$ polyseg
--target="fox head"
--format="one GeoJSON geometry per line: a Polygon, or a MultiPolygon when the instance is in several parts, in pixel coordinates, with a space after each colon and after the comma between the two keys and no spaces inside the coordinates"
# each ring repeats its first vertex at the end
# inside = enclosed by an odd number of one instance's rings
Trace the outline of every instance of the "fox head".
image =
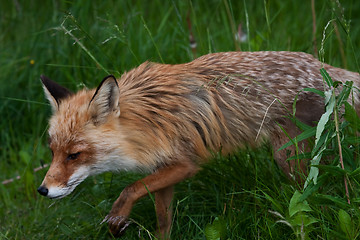
{"type": "Polygon", "coordinates": [[[38,189],[39,193],[50,198],[61,198],[72,192],[76,186],[89,176],[107,171],[129,170],[136,167],[136,162],[130,158],[122,151],[121,144],[122,140],[119,122],[120,113],[119,98],[120,91],[117,81],[114,76],[108,76],[102,81],[96,90],[82,90],[75,94],[46,77],[41,75],[41,79],[45,94],[50,103],[53,114],[49,122],[49,146],[52,152],[52,163],[41,185],[38,189]]]}

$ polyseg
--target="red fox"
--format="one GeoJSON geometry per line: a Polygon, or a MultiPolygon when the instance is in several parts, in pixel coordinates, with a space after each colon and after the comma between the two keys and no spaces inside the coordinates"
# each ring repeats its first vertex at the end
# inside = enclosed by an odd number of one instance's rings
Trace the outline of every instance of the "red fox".
{"type": "MultiPolygon", "coordinates": [[[[69,194],[88,176],[108,171],[130,171],[134,170],[147,171],[150,175],[126,187],[114,203],[110,212],[104,220],[109,226],[113,234],[121,233],[127,225],[127,219],[134,204],[138,199],[154,192],[159,234],[163,238],[168,238],[170,233],[172,218],[171,204],[173,196],[173,186],[197,173],[203,164],[211,158],[213,152],[230,153],[245,145],[255,146],[268,138],[275,149],[290,141],[279,125],[293,138],[297,133],[296,128],[287,116],[291,112],[295,96],[299,93],[296,105],[296,116],[300,121],[312,125],[319,119],[324,110],[322,98],[310,92],[298,92],[307,87],[323,90],[323,81],[319,70],[323,66],[335,81],[352,81],[359,87],[360,74],[323,64],[308,54],[297,52],[224,52],[205,55],[189,63],[174,65],[146,62],[117,79],[113,76],[106,77],[96,89],[73,93],[44,76],[41,77],[45,93],[51,105],[53,114],[49,126],[49,146],[52,151],[52,163],[38,191],[42,195],[55,199],[61,198],[69,194]]],[[[286,162],[287,155],[285,151],[275,152],[276,161],[286,174],[294,174],[294,164],[286,162]]],[[[355,93],[354,100],[356,109],[359,114],[359,95],[355,93]]],[[[306,172],[306,168],[302,164],[300,171],[306,172]]],[[[290,146],[286,152],[295,150],[290,146]]]]}

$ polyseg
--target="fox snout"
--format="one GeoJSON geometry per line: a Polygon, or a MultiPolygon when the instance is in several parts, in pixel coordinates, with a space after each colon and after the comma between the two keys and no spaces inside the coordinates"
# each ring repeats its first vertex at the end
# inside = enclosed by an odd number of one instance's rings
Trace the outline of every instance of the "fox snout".
{"type": "Polygon", "coordinates": [[[49,198],[53,199],[57,199],[62,198],[68,195],[84,180],[89,176],[90,172],[88,167],[80,167],[74,171],[71,175],[67,176],[68,175],[62,172],[53,171],[57,169],[55,164],[55,167],[51,167],[45,177],[43,182],[37,189],[38,193],[49,198]]]}
{"type": "Polygon", "coordinates": [[[70,189],[67,187],[51,187],[49,188],[45,186],[47,185],[40,185],[37,190],[39,194],[40,194],[51,199],[57,199],[62,198],[66,196],[71,193],[74,188],[70,189]]]}
{"type": "Polygon", "coordinates": [[[66,186],[62,187],[54,187],[50,186],[49,188],[44,184],[43,184],[39,186],[37,190],[39,194],[40,194],[51,199],[57,199],[62,198],[66,196],[71,193],[74,188],[70,189],[66,186]]]}
{"type": "Polygon", "coordinates": [[[48,188],[45,184],[43,184],[39,186],[37,190],[39,194],[40,194],[51,199],[57,199],[62,198],[66,196],[71,193],[74,188],[70,189],[67,187],[52,187],[48,188]]]}

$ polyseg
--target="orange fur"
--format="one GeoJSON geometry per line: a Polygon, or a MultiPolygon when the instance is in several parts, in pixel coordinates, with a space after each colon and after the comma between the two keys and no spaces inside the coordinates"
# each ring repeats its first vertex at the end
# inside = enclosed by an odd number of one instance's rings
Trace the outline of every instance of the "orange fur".
{"type": "MultiPolygon", "coordinates": [[[[291,112],[294,98],[303,88],[310,87],[322,90],[324,86],[319,69],[324,66],[334,81],[353,81],[359,86],[359,74],[324,64],[305,53],[287,52],[229,52],[205,55],[189,63],[170,65],[146,62],[125,74],[118,80],[111,76],[105,79],[96,90],[83,90],[74,94],[42,76],[45,91],[53,110],[49,131],[50,147],[54,154],[52,164],[39,190],[41,194],[58,199],[70,193],[88,175],[97,174],[105,171],[142,170],[150,172],[149,176],[127,187],[120,195],[106,219],[113,233],[121,232],[127,225],[126,220],[134,203],[150,191],[155,193],[160,236],[168,237],[171,225],[171,212],[170,208],[173,192],[173,185],[195,174],[199,169],[199,165],[207,161],[211,156],[211,152],[220,151],[225,154],[245,145],[256,146],[264,139],[270,139],[276,149],[288,141],[278,123],[293,137],[298,133],[291,121],[285,117],[291,112]]],[[[318,96],[309,92],[301,92],[298,97],[296,116],[305,123],[312,125],[317,121],[323,112],[323,100],[318,96]]],[[[279,166],[288,174],[294,173],[295,164],[287,164],[285,151],[274,153],[279,166]]],[[[355,94],[355,107],[359,113],[359,95],[355,94]]],[[[306,172],[305,165],[302,165],[300,171],[306,172]]],[[[294,152],[293,147],[287,149],[294,152]]]]}

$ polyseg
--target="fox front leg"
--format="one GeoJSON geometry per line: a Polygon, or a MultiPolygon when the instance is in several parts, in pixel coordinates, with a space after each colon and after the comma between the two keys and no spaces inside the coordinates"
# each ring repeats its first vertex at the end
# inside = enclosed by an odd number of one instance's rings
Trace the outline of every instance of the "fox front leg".
{"type": "Polygon", "coordinates": [[[107,222],[109,226],[109,228],[111,232],[114,236],[121,236],[130,223],[130,221],[128,221],[128,217],[130,214],[132,207],[136,200],[132,199],[133,195],[129,194],[131,190],[131,185],[130,185],[123,190],[119,197],[113,204],[112,208],[110,212],[105,218],[102,222],[107,222]]]}
{"type": "Polygon", "coordinates": [[[172,216],[169,210],[170,205],[172,198],[172,186],[194,175],[199,170],[198,166],[190,161],[181,161],[161,168],[152,174],[142,179],[135,182],[124,189],[117,200],[114,203],[110,212],[104,220],[104,221],[108,222],[110,230],[113,235],[118,235],[123,233],[123,232],[129,224],[127,219],[135,202],[149,193],[155,193],[156,201],[160,235],[163,237],[168,235],[171,225],[171,219],[167,219],[172,216]]]}

